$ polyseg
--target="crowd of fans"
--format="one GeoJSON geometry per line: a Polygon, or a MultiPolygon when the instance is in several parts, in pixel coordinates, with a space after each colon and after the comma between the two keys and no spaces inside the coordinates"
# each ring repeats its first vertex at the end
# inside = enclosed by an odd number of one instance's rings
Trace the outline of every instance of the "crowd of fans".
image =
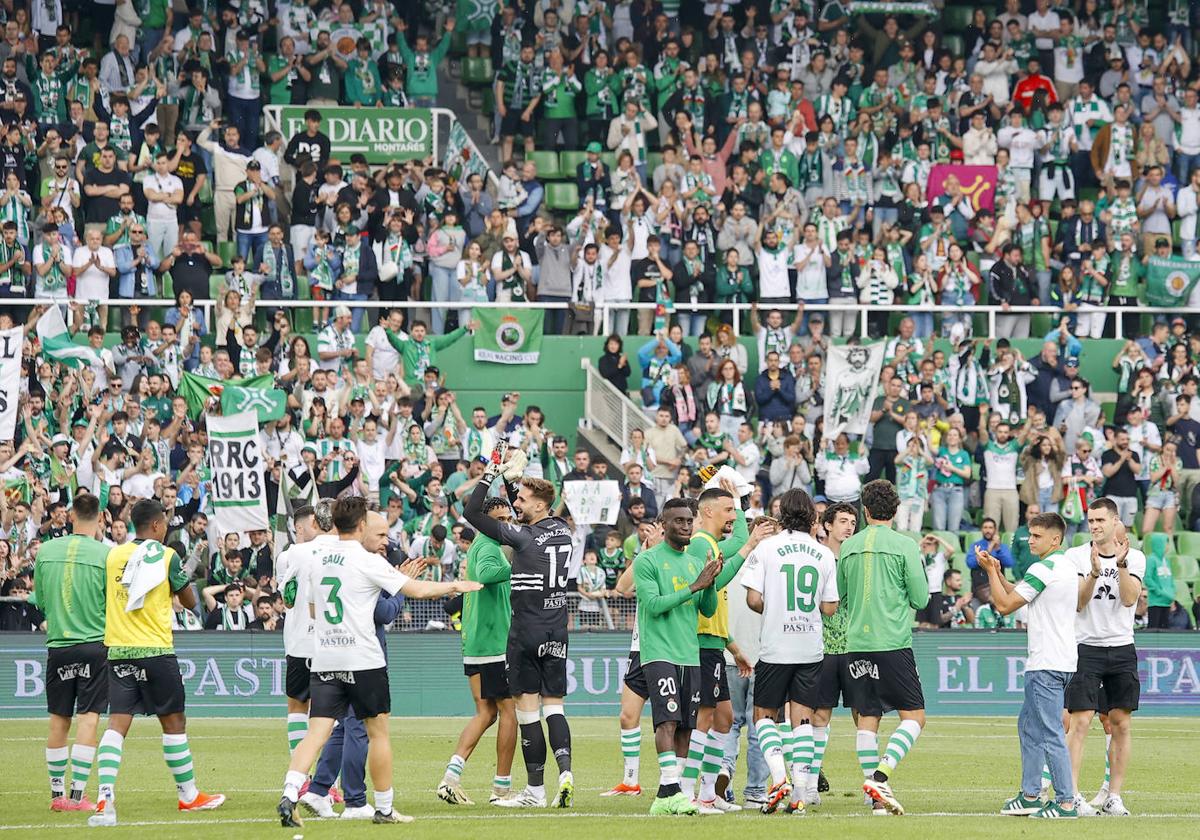
{"type": "MultiPolygon", "coordinates": [[[[268,373],[287,394],[288,413],[263,427],[273,506],[281,486],[293,505],[335,493],[363,493],[389,514],[395,554],[428,557],[428,575],[453,575],[471,535],[457,517],[497,439],[528,452],[531,470],[555,481],[619,478],[623,511],[612,533],[580,531],[578,624],[622,624],[611,586],[665,499],[696,490],[698,468],[726,463],[755,486],[755,512],[792,486],[830,502],[855,502],[866,477],[888,476],[902,491],[901,528],[922,536],[933,599],[923,625],[997,624],[970,546],[982,539],[1022,569],[1023,523],[1031,513],[1059,508],[1077,532],[1089,499],[1110,496],[1153,558],[1147,606],[1185,626],[1194,603],[1174,564],[1199,512],[1199,324],[1107,310],[1144,301],[1149,256],[1195,257],[1200,186],[1200,71],[1193,62],[1196,9],[1173,0],[1151,18],[1140,0],[1087,0],[1061,8],[1006,0],[953,28],[941,3],[880,4],[867,15],[840,0],[683,4],[655,0],[419,3],[244,0],[179,7],[170,1],[0,3],[6,19],[0,48],[1,322],[29,325],[22,413],[15,441],[0,443],[0,475],[6,483],[0,556],[6,595],[28,593],[28,572],[40,540],[63,533],[73,493],[101,493],[113,543],[125,541],[130,501],[155,495],[175,512],[169,540],[205,557],[204,618],[180,610],[180,627],[274,625],[279,617],[271,564],[276,531],[226,535],[210,519],[203,423],[178,392],[183,370],[220,380],[268,373]],[[593,463],[513,391],[497,406],[459,406],[454,370],[439,367],[437,354],[475,328],[473,302],[567,303],[547,313],[547,333],[600,333],[602,304],[614,330],[597,365],[613,385],[639,399],[652,423],[626,441],[619,464],[593,463]],[[333,155],[321,108],[437,105],[452,84],[447,65],[489,59],[486,91],[501,163],[494,175],[429,159],[372,167],[364,157],[333,155]],[[823,435],[824,363],[831,340],[886,340],[886,361],[867,436],[823,435]],[[23,299],[58,299],[102,361],[75,373],[45,358],[31,328],[42,309],[23,299]],[[1110,414],[1079,369],[1119,319],[1125,343],[1110,362],[1119,382],[1110,414]],[[861,330],[858,305],[998,305],[994,336],[975,335],[983,322],[962,311],[897,318],[875,311],[861,330]],[[930,182],[931,167],[945,162],[997,166],[992,208],[978,202],[977,184],[930,182]],[[305,129],[285,138],[262,122],[263,104],[306,105],[305,129]],[[537,152],[577,152],[573,168],[542,177],[537,152]],[[296,310],[259,301],[318,299],[311,337],[296,310]],[[425,312],[360,306],[373,300],[435,303],[425,312]],[[733,313],[698,306],[753,304],[735,331],[733,313]],[[1009,341],[1046,337],[1034,359],[1009,341]],[[162,298],[165,309],[100,302],[162,298]],[[568,206],[548,200],[561,184],[574,189],[568,206]]],[[[453,604],[401,617],[404,627],[454,626],[453,604]]],[[[37,626],[34,605],[6,603],[3,627],[37,626]]],[[[579,418],[551,418],[565,432],[579,418]]]]}

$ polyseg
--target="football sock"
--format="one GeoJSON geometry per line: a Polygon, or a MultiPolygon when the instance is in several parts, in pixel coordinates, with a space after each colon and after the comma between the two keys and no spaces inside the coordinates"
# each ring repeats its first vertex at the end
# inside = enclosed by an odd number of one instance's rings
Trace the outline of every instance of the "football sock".
{"type": "Polygon", "coordinates": [[[500,776],[499,774],[493,777],[493,787],[496,792],[507,792],[511,790],[512,779],[511,775],[500,776]]]}
{"type": "Polygon", "coordinates": [[[293,752],[306,735],[308,727],[308,717],[307,713],[288,713],[287,718],[287,735],[289,747],[289,753],[293,752]]]}
{"type": "Polygon", "coordinates": [[[544,769],[547,752],[547,745],[541,722],[537,712],[523,712],[518,710],[517,714],[520,732],[522,754],[527,772],[528,784],[531,788],[543,786],[544,769]],[[524,715],[526,720],[521,720],[524,715]]]}
{"type": "Polygon", "coordinates": [[[56,748],[46,748],[45,753],[50,782],[51,798],[58,798],[65,795],[65,778],[69,761],[70,752],[67,746],[56,748]]]}
{"type": "Polygon", "coordinates": [[[444,776],[444,781],[450,783],[456,784],[461,781],[461,777],[465,766],[465,760],[461,755],[454,754],[447,766],[444,776]]]}
{"type": "Polygon", "coordinates": [[[288,770],[285,776],[283,791],[283,796],[291,802],[296,803],[299,798],[299,791],[307,779],[306,773],[288,770]]]}
{"type": "Polygon", "coordinates": [[[1044,764],[1042,769],[1041,782],[1041,786],[1043,790],[1049,789],[1052,785],[1052,776],[1050,771],[1048,765],[1044,764]]]}
{"type": "Polygon", "coordinates": [[[716,777],[720,770],[724,752],[724,746],[729,733],[710,729],[708,733],[701,766],[701,773],[700,800],[707,801],[714,799],[716,795],[715,790],[716,777]]]}
{"type": "Polygon", "coordinates": [[[772,776],[772,784],[777,785],[785,781],[787,777],[784,759],[783,746],[778,727],[775,722],[768,718],[763,718],[755,724],[759,745],[772,776]]]}
{"type": "Polygon", "coordinates": [[[829,726],[819,727],[813,726],[813,742],[814,748],[810,774],[810,788],[815,788],[822,768],[824,754],[828,742],[829,726]]]}
{"type": "Polygon", "coordinates": [[[193,762],[186,734],[164,734],[162,736],[163,757],[171,771],[175,781],[180,800],[185,803],[193,801],[198,793],[194,778],[193,762]]]}
{"type": "Polygon", "coordinates": [[[792,780],[794,792],[801,793],[808,788],[808,780],[813,761],[814,743],[813,726],[806,721],[793,729],[795,747],[792,757],[792,780]]]}
{"type": "Polygon", "coordinates": [[[74,800],[81,800],[85,791],[96,753],[96,747],[74,744],[71,750],[71,766],[72,772],[70,797],[74,800]]]}
{"type": "Polygon", "coordinates": [[[658,799],[672,796],[680,792],[678,758],[673,752],[667,751],[658,753],[658,761],[660,772],[660,783],[657,795],[658,799]]]}
{"type": "Polygon", "coordinates": [[[878,741],[877,733],[865,730],[858,730],[856,736],[856,748],[859,762],[864,778],[870,778],[879,766],[878,741]]]}
{"type": "Polygon", "coordinates": [[[115,784],[121,762],[124,737],[115,731],[110,729],[104,732],[97,750],[97,771],[99,787],[99,797],[104,798],[115,799],[115,784]]]}
{"type": "Polygon", "coordinates": [[[692,798],[695,794],[696,784],[699,778],[705,745],[707,741],[707,733],[698,729],[691,730],[688,751],[680,785],[682,792],[692,798]]]}
{"type": "Polygon", "coordinates": [[[641,728],[621,729],[621,745],[624,767],[622,783],[628,785],[637,785],[639,776],[641,733],[641,728]]]}
{"type": "Polygon", "coordinates": [[[903,720],[899,725],[890,738],[885,749],[885,753],[874,775],[876,781],[886,781],[891,771],[895,769],[913,747],[921,731],[921,726],[914,720],[903,720]]]}
{"type": "Polygon", "coordinates": [[[385,815],[392,813],[394,794],[394,789],[390,788],[385,791],[376,790],[374,793],[374,802],[376,811],[385,815]]]}
{"type": "Polygon", "coordinates": [[[792,762],[792,754],[795,748],[795,737],[790,722],[786,720],[777,724],[783,751],[785,766],[789,766],[792,762]]]}
{"type": "Polygon", "coordinates": [[[1106,749],[1105,756],[1105,767],[1103,789],[1108,790],[1110,786],[1110,766],[1111,750],[1112,734],[1105,734],[1106,749]]]}
{"type": "Polygon", "coordinates": [[[557,763],[560,773],[571,771],[571,739],[569,726],[565,714],[563,706],[559,705],[544,706],[543,713],[545,718],[549,744],[557,763]]]}

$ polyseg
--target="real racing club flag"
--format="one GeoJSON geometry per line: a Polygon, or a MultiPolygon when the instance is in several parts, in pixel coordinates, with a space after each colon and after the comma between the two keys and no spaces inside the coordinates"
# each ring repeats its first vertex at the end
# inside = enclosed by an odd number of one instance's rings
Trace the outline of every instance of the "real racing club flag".
{"type": "Polygon", "coordinates": [[[535,364],[539,361],[543,330],[544,311],[533,309],[519,309],[507,310],[488,308],[474,309],[474,316],[481,324],[474,334],[474,360],[505,364],[535,364]]]}
{"type": "Polygon", "coordinates": [[[247,387],[239,385],[226,385],[221,391],[221,406],[223,414],[228,415],[254,409],[257,413],[259,422],[275,421],[281,418],[285,411],[287,398],[283,389],[247,387]]]}
{"type": "MultiPolygon", "coordinates": [[[[224,381],[201,376],[185,371],[181,377],[177,392],[187,400],[189,417],[197,419],[205,409],[209,399],[216,398],[220,399],[226,386],[238,387],[244,390],[250,389],[265,390],[273,389],[274,382],[271,373],[249,378],[224,381]]],[[[225,403],[222,399],[222,412],[230,413],[225,407],[225,403]]],[[[247,411],[251,406],[246,406],[247,411]]]]}
{"type": "Polygon", "coordinates": [[[1192,293],[1200,279],[1200,262],[1176,258],[1162,258],[1153,256],[1148,259],[1146,275],[1148,305],[1179,307],[1186,306],[1192,293]]]}
{"type": "Polygon", "coordinates": [[[101,362],[98,353],[89,346],[76,343],[68,331],[61,312],[58,306],[51,304],[39,318],[36,324],[36,332],[42,348],[42,353],[50,359],[75,369],[87,366],[99,366],[101,362]]]}

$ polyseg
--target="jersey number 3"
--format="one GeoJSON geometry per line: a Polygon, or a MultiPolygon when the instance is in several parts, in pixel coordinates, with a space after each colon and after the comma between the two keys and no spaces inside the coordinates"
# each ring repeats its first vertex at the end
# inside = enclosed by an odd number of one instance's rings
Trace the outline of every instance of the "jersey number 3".
{"type": "Polygon", "coordinates": [[[338,577],[326,577],[321,580],[321,585],[328,588],[327,595],[327,603],[324,613],[325,619],[332,625],[340,624],[344,616],[343,606],[339,593],[342,582],[338,577]]]}

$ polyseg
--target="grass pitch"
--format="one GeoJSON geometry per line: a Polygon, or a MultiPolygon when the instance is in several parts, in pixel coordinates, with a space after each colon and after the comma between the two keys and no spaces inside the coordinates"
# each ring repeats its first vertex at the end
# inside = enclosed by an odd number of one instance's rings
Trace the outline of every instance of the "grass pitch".
{"type": "MultiPolygon", "coordinates": [[[[748,831],[761,838],[852,832],[858,839],[925,840],[1042,836],[1127,840],[1136,833],[1184,837],[1194,832],[1200,740],[1195,721],[1179,718],[1135,718],[1133,759],[1123,800],[1135,816],[1127,820],[1100,818],[1047,824],[996,815],[999,806],[1018,788],[1019,760],[1014,719],[935,717],[893,778],[895,791],[910,814],[902,818],[872,818],[862,803],[861,774],[854,756],[854,729],[848,715],[834,718],[825,767],[833,788],[820,807],[803,818],[750,812],[703,818],[649,818],[647,813],[658,779],[649,723],[643,725],[641,797],[601,798],[600,793],[621,779],[621,759],[615,718],[571,719],[576,800],[572,811],[506,812],[484,804],[462,809],[443,804],[434,795],[464,718],[393,719],[396,809],[416,817],[415,824],[396,826],[308,819],[300,833],[308,840],[396,834],[414,838],[479,837],[497,840],[565,835],[574,840],[697,838],[699,832],[748,831]]],[[[179,814],[172,780],[162,760],[160,734],[155,719],[137,719],[127,741],[117,787],[120,827],[97,831],[104,836],[167,839],[184,838],[291,838],[296,831],[281,828],[273,815],[288,758],[282,707],[278,720],[196,719],[188,724],[198,783],[203,791],[225,793],[229,800],[218,812],[179,814]]],[[[86,814],[50,812],[44,757],[44,721],[0,721],[0,839],[49,836],[49,832],[88,832],[86,814]]],[[[464,786],[475,801],[485,804],[494,768],[494,738],[486,737],[465,769],[464,786]]],[[[1104,741],[1097,722],[1090,739],[1081,787],[1089,799],[1102,781],[1104,741]]],[[[523,784],[524,776],[518,749],[513,784],[523,784]]],[[[735,785],[740,799],[745,760],[741,760],[735,785]]],[[[881,743],[895,725],[895,717],[884,722],[881,743]]],[[[548,786],[556,776],[551,757],[547,773],[548,786]]],[[[87,794],[95,799],[94,771],[87,794]]]]}

